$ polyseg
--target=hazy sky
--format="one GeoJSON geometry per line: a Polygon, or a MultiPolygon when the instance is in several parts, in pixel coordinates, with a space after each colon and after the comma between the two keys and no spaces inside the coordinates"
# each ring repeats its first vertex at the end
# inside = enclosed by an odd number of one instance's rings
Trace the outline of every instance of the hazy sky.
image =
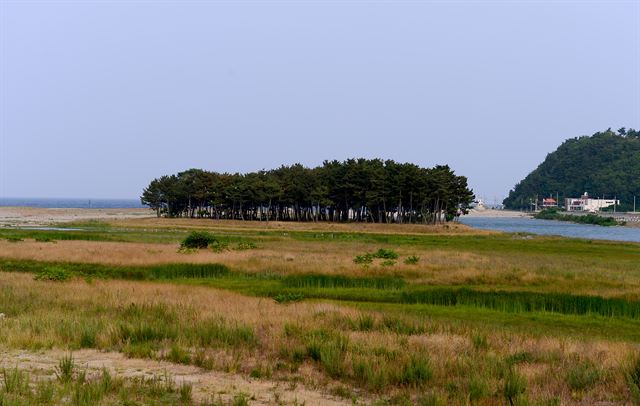
{"type": "Polygon", "coordinates": [[[640,1],[608,2],[433,2],[293,1],[289,2],[139,1],[0,1],[0,197],[137,197],[152,178],[194,167],[220,171],[250,171],[297,162],[313,167],[324,160],[375,156],[426,165],[449,164],[459,174],[467,176],[478,197],[501,198],[565,139],[609,128],[640,127],[640,1]]]}

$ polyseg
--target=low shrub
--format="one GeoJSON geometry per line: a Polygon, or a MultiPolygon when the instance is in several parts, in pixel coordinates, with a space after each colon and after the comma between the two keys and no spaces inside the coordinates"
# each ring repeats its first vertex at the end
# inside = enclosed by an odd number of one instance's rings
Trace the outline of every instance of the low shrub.
{"type": "Polygon", "coordinates": [[[385,249],[381,248],[380,249],[373,254],[372,254],[374,258],[393,260],[397,259],[400,256],[394,251],[389,249],[385,249]]]}
{"type": "Polygon", "coordinates": [[[258,246],[254,243],[249,241],[240,241],[242,242],[238,242],[235,248],[237,250],[247,250],[256,249],[257,247],[258,246]]]}
{"type": "Polygon", "coordinates": [[[55,243],[56,242],[55,240],[48,237],[40,236],[39,237],[35,237],[35,241],[38,242],[51,242],[55,243]]]}
{"type": "Polygon", "coordinates": [[[35,280],[48,281],[56,281],[60,282],[65,281],[71,278],[72,274],[67,270],[61,267],[57,266],[50,266],[52,267],[47,267],[38,272],[34,277],[35,280]]]}
{"type": "Polygon", "coordinates": [[[228,241],[216,240],[209,244],[209,249],[210,249],[214,252],[218,253],[223,252],[229,250],[229,245],[228,241]]]}
{"type": "Polygon", "coordinates": [[[361,255],[357,255],[354,259],[354,263],[367,266],[367,265],[372,264],[374,259],[381,259],[385,260],[380,264],[383,266],[391,266],[395,265],[395,261],[399,256],[394,250],[380,248],[380,249],[373,253],[366,253],[361,255]]]}
{"type": "Polygon", "coordinates": [[[557,209],[544,209],[533,216],[537,219],[566,221],[584,224],[588,224],[604,226],[610,226],[625,225],[624,221],[618,221],[614,218],[609,216],[602,216],[595,214],[575,215],[559,213],[557,209]]]}
{"type": "Polygon", "coordinates": [[[364,265],[371,264],[373,261],[373,256],[369,253],[361,255],[357,255],[354,259],[354,263],[364,265]]]}
{"type": "Polygon", "coordinates": [[[177,252],[183,254],[192,254],[197,252],[200,250],[197,248],[189,248],[182,246],[180,246],[177,252]]]}
{"type": "Polygon", "coordinates": [[[181,243],[181,247],[188,248],[192,248],[199,249],[206,248],[217,239],[209,233],[205,232],[194,231],[189,234],[181,243]]]}
{"type": "Polygon", "coordinates": [[[404,264],[409,265],[414,265],[418,263],[420,259],[420,257],[415,255],[411,255],[404,260],[404,264]]]}
{"type": "Polygon", "coordinates": [[[281,304],[301,301],[302,300],[304,299],[304,295],[301,293],[295,293],[289,292],[291,293],[282,293],[275,296],[274,299],[276,302],[281,304]]]}

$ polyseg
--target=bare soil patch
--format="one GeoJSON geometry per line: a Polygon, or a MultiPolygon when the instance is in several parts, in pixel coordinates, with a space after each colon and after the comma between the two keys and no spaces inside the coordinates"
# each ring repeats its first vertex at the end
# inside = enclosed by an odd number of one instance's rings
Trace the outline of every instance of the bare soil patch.
{"type": "MultiPolygon", "coordinates": [[[[128,358],[118,352],[102,352],[95,350],[79,350],[72,354],[76,367],[87,372],[87,376],[98,375],[104,367],[112,374],[125,378],[150,378],[167,374],[179,385],[187,383],[193,386],[193,399],[197,402],[220,398],[224,401],[229,401],[240,392],[248,396],[250,404],[261,405],[274,404],[278,401],[288,404],[327,405],[344,405],[351,404],[350,400],[340,399],[321,391],[305,388],[298,384],[287,382],[281,382],[265,379],[255,379],[233,374],[216,371],[207,371],[194,366],[175,364],[169,362],[128,358]]],[[[0,368],[20,368],[41,379],[55,379],[55,370],[60,359],[69,353],[61,350],[49,350],[37,353],[26,351],[0,351],[0,368]]]]}
{"type": "Polygon", "coordinates": [[[142,208],[94,209],[70,208],[45,208],[23,207],[0,207],[0,226],[44,226],[59,223],[75,221],[83,221],[93,219],[99,219],[104,220],[141,218],[155,216],[153,210],[142,208]]]}

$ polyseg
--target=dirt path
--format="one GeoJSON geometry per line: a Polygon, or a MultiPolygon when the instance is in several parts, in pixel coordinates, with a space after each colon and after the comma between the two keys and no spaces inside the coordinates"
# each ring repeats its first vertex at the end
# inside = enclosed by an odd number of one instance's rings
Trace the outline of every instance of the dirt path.
{"type": "MultiPolygon", "coordinates": [[[[247,378],[240,375],[214,371],[208,371],[192,366],[169,363],[170,362],[126,358],[123,354],[115,352],[101,352],[94,350],[80,350],[72,353],[76,366],[82,370],[86,369],[89,376],[99,373],[103,368],[107,368],[112,374],[125,378],[163,376],[167,373],[172,377],[177,385],[188,383],[192,385],[193,400],[197,402],[220,398],[224,401],[229,401],[237,394],[242,393],[248,396],[251,405],[295,404],[318,405],[350,405],[351,401],[335,397],[317,390],[307,389],[298,384],[262,379],[247,378]]],[[[38,352],[0,350],[0,368],[9,368],[18,367],[42,378],[55,379],[55,369],[60,359],[68,353],[58,350],[38,352]]]]}

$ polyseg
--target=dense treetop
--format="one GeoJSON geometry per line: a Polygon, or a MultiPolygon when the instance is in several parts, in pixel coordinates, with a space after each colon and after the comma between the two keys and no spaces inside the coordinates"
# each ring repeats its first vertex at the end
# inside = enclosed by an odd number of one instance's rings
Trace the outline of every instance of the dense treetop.
{"type": "Polygon", "coordinates": [[[504,201],[505,208],[520,209],[527,208],[532,199],[558,194],[560,198],[578,197],[586,191],[592,196],[617,197],[623,205],[629,207],[632,203],[634,195],[640,197],[640,132],[630,129],[620,128],[617,133],[610,130],[567,140],[555,151],[547,155],[546,159],[511,191],[504,201]]]}
{"type": "Polygon", "coordinates": [[[198,169],[194,169],[154,179],[142,193],[141,201],[157,211],[158,215],[174,217],[206,217],[220,219],[318,221],[409,222],[420,222],[431,223],[452,219],[466,210],[474,197],[467,185],[466,177],[458,176],[447,166],[437,166],[433,168],[423,168],[410,163],[398,163],[392,160],[368,159],[350,159],[345,161],[325,161],[321,167],[309,168],[299,164],[244,174],[219,173],[198,169]]]}

